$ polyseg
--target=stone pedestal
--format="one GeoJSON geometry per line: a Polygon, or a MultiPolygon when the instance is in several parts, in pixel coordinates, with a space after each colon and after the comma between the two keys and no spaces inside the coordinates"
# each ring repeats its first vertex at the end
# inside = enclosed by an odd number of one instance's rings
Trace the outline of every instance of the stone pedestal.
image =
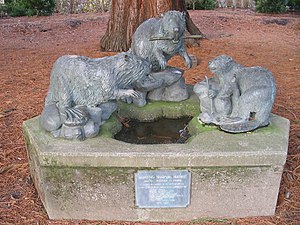
{"type": "MultiPolygon", "coordinates": [[[[185,221],[205,217],[221,218],[274,215],[280,182],[287,153],[289,130],[289,120],[272,114],[270,126],[262,128],[250,133],[230,134],[213,129],[193,135],[189,142],[185,144],[138,145],[121,142],[104,135],[81,142],[55,139],[48,133],[40,129],[37,118],[26,121],[23,127],[26,140],[31,171],[36,187],[50,219],[124,220],[133,221],[185,221]],[[187,170],[191,172],[191,192],[190,204],[183,208],[144,209],[135,207],[135,183],[134,176],[137,171],[162,169],[187,170]]],[[[195,117],[190,126],[195,130],[199,130],[196,126],[203,126],[198,124],[195,117]]]]}

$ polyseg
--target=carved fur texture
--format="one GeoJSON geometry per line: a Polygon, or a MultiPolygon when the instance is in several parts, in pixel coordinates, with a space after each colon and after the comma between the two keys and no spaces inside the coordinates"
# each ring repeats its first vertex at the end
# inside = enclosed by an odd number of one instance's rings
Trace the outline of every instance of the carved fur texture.
{"type": "Polygon", "coordinates": [[[99,58],[94,59],[82,56],[61,56],[55,63],[51,74],[49,91],[44,105],[49,105],[55,103],[59,105],[59,108],[72,107],[75,105],[96,106],[102,103],[118,98],[121,90],[131,88],[131,85],[140,79],[142,79],[150,73],[150,64],[145,60],[137,56],[127,53],[121,53],[114,56],[99,58]]]}
{"type": "Polygon", "coordinates": [[[168,60],[175,55],[179,54],[185,59],[187,67],[191,68],[192,64],[190,59],[186,51],[183,36],[185,29],[185,14],[181,12],[175,11],[170,11],[165,13],[159,18],[151,18],[142,23],[137,29],[132,38],[132,42],[131,49],[133,53],[148,60],[152,63],[154,71],[164,70],[166,66],[168,60]]]}
{"type": "MultiPolygon", "coordinates": [[[[99,107],[103,109],[102,104],[107,102],[124,97],[135,97],[136,93],[132,88],[136,81],[144,79],[151,71],[151,64],[143,58],[127,53],[119,53],[117,55],[94,59],[82,56],[70,55],[60,57],[55,63],[51,73],[49,90],[45,101],[45,105],[40,121],[43,128],[49,131],[54,131],[61,128],[62,124],[69,126],[83,126],[90,119],[92,119],[90,114],[99,107]]],[[[100,124],[101,119],[94,119],[95,124],[100,124]]],[[[93,117],[101,117],[101,109],[98,114],[100,114],[93,117]]]]}

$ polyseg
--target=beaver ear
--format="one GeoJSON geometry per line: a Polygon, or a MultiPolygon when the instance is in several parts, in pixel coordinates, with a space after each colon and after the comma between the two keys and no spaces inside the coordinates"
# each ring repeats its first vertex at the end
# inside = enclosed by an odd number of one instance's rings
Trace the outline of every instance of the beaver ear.
{"type": "Polygon", "coordinates": [[[229,62],[233,61],[233,58],[229,56],[226,55],[226,61],[230,61],[229,62]]]}

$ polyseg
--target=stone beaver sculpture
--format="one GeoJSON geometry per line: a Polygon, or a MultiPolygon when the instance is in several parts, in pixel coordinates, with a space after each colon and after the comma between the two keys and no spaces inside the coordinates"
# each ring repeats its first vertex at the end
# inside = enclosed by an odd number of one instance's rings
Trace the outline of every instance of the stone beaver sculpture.
{"type": "Polygon", "coordinates": [[[88,137],[92,137],[98,134],[100,125],[107,119],[116,108],[116,103],[111,100],[127,97],[138,97],[138,93],[132,89],[135,83],[139,80],[143,80],[151,71],[151,64],[143,58],[127,53],[119,53],[117,55],[94,59],[82,56],[61,56],[55,63],[51,73],[49,90],[45,100],[45,106],[40,118],[41,127],[50,132],[56,137],[63,137],[68,139],[72,139],[76,138],[82,140],[88,137]]]}
{"type": "Polygon", "coordinates": [[[276,84],[272,73],[268,70],[262,67],[245,67],[236,63],[231,57],[225,55],[221,55],[209,62],[209,69],[217,76],[203,81],[194,86],[194,92],[199,96],[200,100],[201,113],[199,119],[205,123],[212,123],[220,125],[220,128],[225,131],[235,133],[251,131],[259,127],[269,125],[269,118],[275,98],[276,92],[276,84]]]}
{"type": "Polygon", "coordinates": [[[132,53],[137,55],[148,60],[152,63],[153,67],[153,71],[157,72],[157,71],[166,69],[166,65],[169,59],[175,55],[180,54],[185,60],[186,64],[188,68],[191,68],[192,64],[191,60],[186,51],[183,35],[185,31],[185,13],[176,11],[170,11],[163,13],[161,18],[151,18],[142,23],[137,29],[133,35],[132,40],[131,49],[132,53]]]}

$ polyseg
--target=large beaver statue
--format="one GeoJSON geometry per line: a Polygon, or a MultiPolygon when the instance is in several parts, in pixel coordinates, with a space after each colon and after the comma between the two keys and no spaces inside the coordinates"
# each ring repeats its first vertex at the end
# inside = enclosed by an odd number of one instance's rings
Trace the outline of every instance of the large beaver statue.
{"type": "Polygon", "coordinates": [[[151,79],[145,82],[150,84],[153,83],[163,81],[162,85],[156,89],[148,92],[144,90],[140,90],[140,95],[144,98],[135,99],[139,101],[132,101],[137,105],[142,106],[146,104],[146,97],[148,100],[161,101],[181,101],[188,98],[188,94],[183,75],[183,70],[178,69],[173,67],[167,66],[167,62],[175,55],[179,54],[185,59],[187,67],[191,69],[192,62],[186,51],[184,40],[185,24],[185,13],[176,11],[169,11],[161,15],[161,18],[151,18],[142,23],[137,29],[133,35],[131,48],[129,51],[151,62],[152,66],[152,72],[151,79]]]}
{"type": "Polygon", "coordinates": [[[191,68],[192,64],[191,60],[186,51],[183,34],[184,35],[186,23],[185,20],[185,13],[176,11],[170,11],[163,13],[161,18],[151,18],[142,23],[137,29],[133,35],[131,47],[131,51],[135,54],[150,61],[153,67],[153,71],[157,72],[157,71],[166,69],[166,65],[169,59],[175,55],[180,54],[185,60],[186,64],[188,68],[191,68]]]}
{"type": "Polygon", "coordinates": [[[276,84],[272,73],[268,70],[262,67],[245,67],[237,63],[230,57],[225,55],[221,55],[209,62],[209,69],[217,76],[203,81],[194,86],[194,92],[199,96],[200,102],[201,113],[199,117],[200,121],[207,123],[213,123],[219,125],[222,130],[233,133],[247,132],[269,124],[269,119],[276,93],[276,84]]]}
{"type": "Polygon", "coordinates": [[[145,79],[151,71],[151,64],[146,60],[138,56],[128,53],[119,53],[117,55],[94,59],[82,56],[61,56],[55,63],[51,73],[49,90],[45,102],[45,106],[40,118],[41,127],[50,132],[56,137],[63,137],[67,139],[77,139],[82,140],[88,137],[92,137],[98,134],[100,125],[109,118],[111,114],[116,108],[116,104],[113,100],[127,97],[131,97],[135,98],[139,97],[137,92],[133,90],[136,82],[145,79]]]}

